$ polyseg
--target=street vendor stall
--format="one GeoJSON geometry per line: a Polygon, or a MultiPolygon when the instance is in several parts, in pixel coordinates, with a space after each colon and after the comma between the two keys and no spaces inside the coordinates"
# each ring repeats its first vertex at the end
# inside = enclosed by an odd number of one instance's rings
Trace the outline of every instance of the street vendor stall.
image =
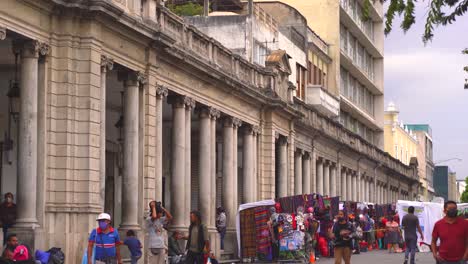
{"type": "Polygon", "coordinates": [[[240,205],[237,217],[237,232],[239,251],[239,257],[242,259],[249,259],[257,261],[288,260],[308,260],[311,254],[314,253],[318,243],[322,255],[329,256],[328,245],[326,238],[326,232],[333,224],[333,216],[337,214],[339,201],[338,197],[330,198],[324,198],[320,195],[316,194],[309,194],[278,198],[276,201],[270,200],[240,205]]]}

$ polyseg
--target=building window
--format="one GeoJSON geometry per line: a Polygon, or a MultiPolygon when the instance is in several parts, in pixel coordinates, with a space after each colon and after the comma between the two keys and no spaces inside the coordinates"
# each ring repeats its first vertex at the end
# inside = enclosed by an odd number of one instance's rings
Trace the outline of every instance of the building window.
{"type": "Polygon", "coordinates": [[[305,99],[305,92],[306,78],[307,70],[299,64],[296,64],[296,86],[297,90],[296,95],[298,98],[305,99]]]}
{"type": "Polygon", "coordinates": [[[398,152],[399,154],[398,149],[398,145],[396,145],[395,148],[395,158],[398,159],[398,152]]]}
{"type": "Polygon", "coordinates": [[[348,32],[346,28],[342,25],[340,25],[340,36],[341,48],[347,55],[348,51],[348,32]]]}
{"type": "Polygon", "coordinates": [[[265,66],[265,62],[266,56],[269,52],[268,52],[267,48],[260,44],[261,43],[256,42],[253,49],[254,63],[259,64],[257,65],[265,66]]]}
{"type": "Polygon", "coordinates": [[[328,64],[326,63],[319,57],[315,54],[312,53],[310,59],[308,63],[308,82],[313,85],[321,85],[326,88],[326,76],[328,69],[328,64]]]}

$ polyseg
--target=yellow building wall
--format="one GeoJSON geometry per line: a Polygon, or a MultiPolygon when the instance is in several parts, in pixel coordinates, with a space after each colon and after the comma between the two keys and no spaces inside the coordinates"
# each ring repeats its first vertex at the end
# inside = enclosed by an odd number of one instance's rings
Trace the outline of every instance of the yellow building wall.
{"type": "Polygon", "coordinates": [[[384,140],[384,147],[385,151],[389,153],[393,157],[399,160],[403,163],[409,165],[411,157],[417,157],[418,141],[409,135],[409,133],[399,126],[398,119],[398,115],[394,113],[385,113],[384,140]]]}

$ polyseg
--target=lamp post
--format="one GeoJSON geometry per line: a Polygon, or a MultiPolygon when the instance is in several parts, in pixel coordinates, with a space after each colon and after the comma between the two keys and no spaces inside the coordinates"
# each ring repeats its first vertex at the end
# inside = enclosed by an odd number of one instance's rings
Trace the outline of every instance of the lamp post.
{"type": "Polygon", "coordinates": [[[11,164],[8,153],[13,149],[13,141],[11,137],[12,119],[15,123],[18,121],[20,109],[20,90],[18,78],[18,61],[19,53],[15,53],[15,73],[14,80],[10,81],[9,89],[7,94],[8,98],[8,127],[5,136],[3,144],[3,150],[7,152],[6,157],[8,163],[11,164]]]}
{"type": "Polygon", "coordinates": [[[445,159],[447,160],[441,160],[434,163],[434,165],[435,165],[447,162],[456,160],[457,161],[461,162],[463,160],[459,158],[454,157],[456,158],[445,159]]]}

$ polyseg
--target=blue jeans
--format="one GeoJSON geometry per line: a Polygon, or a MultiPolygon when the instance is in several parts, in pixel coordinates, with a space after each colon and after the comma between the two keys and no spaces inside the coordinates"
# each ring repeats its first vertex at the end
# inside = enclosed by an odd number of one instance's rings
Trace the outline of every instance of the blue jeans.
{"type": "Polygon", "coordinates": [[[141,255],[137,256],[131,256],[131,264],[137,264],[139,259],[141,258],[141,255]]]}
{"type": "Polygon", "coordinates": [[[8,230],[11,226],[12,225],[4,224],[2,230],[3,228],[3,245],[6,245],[7,242],[8,230]]]}
{"type": "Polygon", "coordinates": [[[407,238],[409,239],[405,239],[406,246],[405,255],[405,259],[406,261],[411,253],[411,256],[410,263],[413,264],[415,263],[415,257],[417,245],[417,239],[415,238],[407,238]]]}
{"type": "Polygon", "coordinates": [[[222,228],[219,228],[219,231],[218,231],[220,235],[220,245],[221,243],[220,248],[222,250],[224,250],[224,240],[226,233],[226,227],[222,228]]]}

